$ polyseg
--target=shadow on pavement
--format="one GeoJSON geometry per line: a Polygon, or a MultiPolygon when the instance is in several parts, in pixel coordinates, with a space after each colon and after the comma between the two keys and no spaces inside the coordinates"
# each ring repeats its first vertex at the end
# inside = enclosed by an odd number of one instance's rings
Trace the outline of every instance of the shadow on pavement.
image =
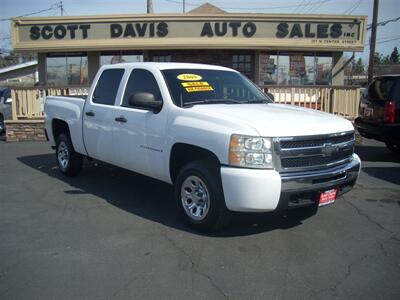
{"type": "Polygon", "coordinates": [[[400,156],[393,153],[384,146],[375,146],[357,145],[355,148],[355,152],[358,154],[362,161],[383,162],[400,162],[400,156]]]}
{"type": "MultiPolygon", "coordinates": [[[[173,198],[173,190],[171,186],[165,183],[116,167],[103,163],[94,162],[90,163],[86,162],[80,176],[74,177],[65,177],[57,169],[54,153],[39,155],[19,157],[18,160],[24,164],[49,176],[67,183],[72,187],[63,193],[75,195],[92,194],[121,209],[146,219],[180,230],[196,234],[203,235],[203,233],[195,232],[183,223],[179,216],[177,208],[173,198]]],[[[278,213],[246,214],[235,215],[230,226],[226,229],[217,233],[205,234],[209,236],[222,237],[249,235],[279,229],[287,229],[301,224],[303,220],[315,214],[315,209],[310,208],[278,213]]]]}
{"type": "Polygon", "coordinates": [[[363,168],[364,173],[365,172],[369,175],[379,179],[384,180],[397,185],[400,185],[400,167],[367,167],[363,168]]]}

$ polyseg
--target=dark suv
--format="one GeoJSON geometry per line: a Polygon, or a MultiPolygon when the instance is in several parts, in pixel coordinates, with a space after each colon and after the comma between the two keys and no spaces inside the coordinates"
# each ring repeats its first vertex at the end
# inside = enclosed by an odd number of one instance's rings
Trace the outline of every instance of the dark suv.
{"type": "Polygon", "coordinates": [[[360,116],[355,121],[356,126],[361,136],[384,142],[389,149],[396,153],[400,153],[400,75],[386,75],[375,78],[366,90],[360,102],[359,113],[360,116]]]}
{"type": "Polygon", "coordinates": [[[12,102],[11,95],[11,89],[6,87],[0,87],[0,136],[5,130],[4,121],[12,118],[12,112],[11,103],[12,102]]]}

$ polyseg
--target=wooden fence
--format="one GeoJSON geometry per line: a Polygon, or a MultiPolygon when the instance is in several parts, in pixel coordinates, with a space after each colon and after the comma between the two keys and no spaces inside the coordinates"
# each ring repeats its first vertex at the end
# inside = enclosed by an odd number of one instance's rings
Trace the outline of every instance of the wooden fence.
{"type": "Polygon", "coordinates": [[[262,88],[265,92],[268,88],[268,92],[272,94],[276,103],[289,104],[324,111],[352,119],[358,117],[358,110],[360,99],[360,88],[356,86],[263,86],[262,88]]]}
{"type": "Polygon", "coordinates": [[[12,104],[12,108],[13,120],[26,119],[39,119],[44,117],[44,105],[46,96],[63,96],[82,95],[86,95],[88,91],[89,87],[75,86],[69,87],[20,87],[12,88],[11,95],[13,100],[12,104]]]}
{"type": "MultiPolygon", "coordinates": [[[[289,104],[324,111],[352,119],[357,117],[360,98],[360,88],[351,86],[263,86],[264,92],[268,87],[268,92],[273,93],[276,103],[289,104]]],[[[30,87],[32,88],[21,87],[12,89],[13,109],[13,120],[24,119],[28,119],[43,118],[44,114],[43,110],[46,96],[50,96],[60,95],[64,96],[81,95],[86,95],[89,88],[80,86],[70,87],[30,87]]]]}

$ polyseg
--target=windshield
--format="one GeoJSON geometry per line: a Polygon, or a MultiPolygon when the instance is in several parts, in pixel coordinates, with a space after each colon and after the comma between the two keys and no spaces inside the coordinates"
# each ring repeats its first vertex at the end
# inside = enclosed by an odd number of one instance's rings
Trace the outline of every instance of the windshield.
{"type": "Polygon", "coordinates": [[[170,69],[162,71],[171,95],[172,99],[177,106],[184,107],[191,106],[197,104],[206,104],[229,103],[235,104],[246,103],[269,103],[273,102],[246,77],[239,73],[231,71],[212,70],[200,69],[170,69]]]}

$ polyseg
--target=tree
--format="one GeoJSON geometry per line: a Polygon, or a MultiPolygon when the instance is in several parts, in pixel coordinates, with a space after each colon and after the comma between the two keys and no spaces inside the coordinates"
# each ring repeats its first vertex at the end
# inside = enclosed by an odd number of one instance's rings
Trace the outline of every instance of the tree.
{"type": "Polygon", "coordinates": [[[0,68],[5,67],[19,63],[18,62],[18,58],[15,53],[11,52],[3,56],[0,56],[0,68]]]}
{"type": "Polygon", "coordinates": [[[390,55],[385,55],[387,56],[383,56],[382,64],[387,65],[392,63],[390,59],[390,55]]]}
{"type": "Polygon", "coordinates": [[[4,49],[0,49],[0,68],[6,67],[12,65],[25,62],[30,61],[37,59],[37,55],[34,53],[28,52],[30,53],[20,53],[10,52],[4,49]]]}
{"type": "Polygon", "coordinates": [[[361,58],[359,58],[355,64],[354,67],[353,71],[354,75],[361,75],[365,73],[364,64],[361,58]]]}
{"type": "Polygon", "coordinates": [[[375,52],[374,59],[374,63],[377,64],[382,64],[383,60],[383,55],[381,53],[377,52],[375,52]]]}
{"type": "Polygon", "coordinates": [[[399,60],[399,55],[397,47],[394,47],[394,49],[391,54],[390,57],[390,62],[396,64],[398,64],[400,59],[399,60]]]}

